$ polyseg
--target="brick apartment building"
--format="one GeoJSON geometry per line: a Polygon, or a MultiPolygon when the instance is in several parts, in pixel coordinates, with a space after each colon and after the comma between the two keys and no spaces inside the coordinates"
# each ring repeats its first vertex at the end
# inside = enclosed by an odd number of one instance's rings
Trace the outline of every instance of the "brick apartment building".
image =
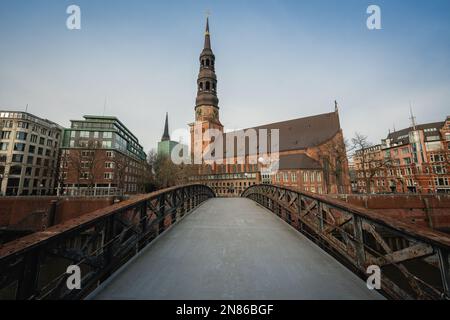
{"type": "Polygon", "coordinates": [[[446,121],[419,125],[414,124],[409,128],[391,133],[379,144],[363,150],[358,150],[354,157],[357,191],[363,193],[388,193],[392,192],[405,193],[450,193],[450,117],[446,117],[446,121]]]}
{"type": "MultiPolygon", "coordinates": [[[[199,167],[198,174],[191,176],[190,180],[207,184],[214,189],[218,196],[237,196],[249,186],[260,183],[270,183],[318,193],[350,193],[350,183],[348,165],[342,131],[340,126],[338,109],[336,104],[334,112],[276,123],[272,123],[254,128],[257,132],[261,129],[279,129],[279,171],[271,174],[262,174],[262,164],[249,161],[252,154],[246,151],[245,156],[245,164],[236,164],[236,158],[225,158],[223,164],[204,165],[199,167]]],[[[207,21],[204,44],[204,48],[200,56],[200,69],[197,82],[197,94],[195,110],[195,122],[191,124],[191,152],[200,148],[203,152],[209,145],[209,141],[196,141],[199,131],[205,132],[209,129],[220,130],[226,142],[226,136],[234,134],[233,132],[224,133],[224,128],[219,119],[219,100],[217,96],[217,77],[215,73],[215,57],[211,48],[211,42],[209,28],[209,21],[207,21]]],[[[258,134],[258,144],[261,142],[258,134]]]]}
{"type": "Polygon", "coordinates": [[[84,120],[72,120],[70,129],[65,129],[62,142],[62,149],[60,162],[61,170],[58,183],[59,194],[66,195],[97,196],[131,194],[142,193],[149,173],[145,153],[138,140],[122,122],[115,117],[95,116],[84,116],[84,120]]]}
{"type": "Polygon", "coordinates": [[[55,178],[58,174],[58,167],[59,147],[63,128],[54,122],[40,118],[27,112],[15,111],[0,111],[0,195],[13,196],[40,195],[50,195],[55,193],[55,178]]]}

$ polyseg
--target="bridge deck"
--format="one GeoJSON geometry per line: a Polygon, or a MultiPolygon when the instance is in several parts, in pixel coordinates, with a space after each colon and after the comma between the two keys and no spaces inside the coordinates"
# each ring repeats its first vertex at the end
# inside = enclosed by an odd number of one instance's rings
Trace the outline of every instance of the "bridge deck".
{"type": "Polygon", "coordinates": [[[208,201],[174,227],[164,234],[90,296],[94,299],[383,299],[378,293],[367,289],[364,282],[311,242],[264,208],[247,199],[223,199],[217,198],[208,201]]]}

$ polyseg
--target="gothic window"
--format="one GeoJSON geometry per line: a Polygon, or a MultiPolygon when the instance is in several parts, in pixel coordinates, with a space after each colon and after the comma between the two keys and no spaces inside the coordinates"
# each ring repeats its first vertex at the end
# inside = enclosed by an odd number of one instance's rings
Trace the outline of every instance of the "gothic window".
{"type": "Polygon", "coordinates": [[[210,89],[210,83],[208,80],[206,83],[206,90],[209,91],[210,89]]]}
{"type": "Polygon", "coordinates": [[[208,58],[206,61],[206,66],[210,66],[210,61],[208,58]]]}
{"type": "Polygon", "coordinates": [[[212,86],[213,91],[217,90],[216,89],[216,85],[213,81],[212,86]]]}
{"type": "Polygon", "coordinates": [[[205,62],[202,58],[201,63],[201,65],[204,66],[205,64],[205,62]]]}
{"type": "Polygon", "coordinates": [[[199,87],[200,91],[204,90],[203,89],[203,84],[204,83],[200,82],[199,87]]]}

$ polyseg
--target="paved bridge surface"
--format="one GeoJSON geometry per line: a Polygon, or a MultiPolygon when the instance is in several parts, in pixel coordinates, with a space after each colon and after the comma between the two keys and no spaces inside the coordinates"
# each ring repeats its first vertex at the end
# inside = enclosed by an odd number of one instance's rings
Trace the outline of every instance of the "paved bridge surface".
{"type": "Polygon", "coordinates": [[[309,240],[269,211],[250,200],[244,198],[222,199],[210,199],[151,244],[89,296],[94,299],[275,299],[384,299],[378,292],[368,290],[364,281],[359,278],[309,240]]]}

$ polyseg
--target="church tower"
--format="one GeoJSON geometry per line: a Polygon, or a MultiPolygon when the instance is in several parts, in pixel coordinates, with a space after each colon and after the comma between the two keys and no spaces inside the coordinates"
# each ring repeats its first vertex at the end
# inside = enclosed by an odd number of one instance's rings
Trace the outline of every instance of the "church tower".
{"type": "Polygon", "coordinates": [[[211,43],[211,39],[209,25],[209,20],[207,17],[204,43],[204,47],[199,57],[200,68],[197,81],[197,94],[195,108],[195,123],[191,124],[191,140],[192,152],[194,149],[198,150],[198,144],[202,142],[202,150],[205,150],[209,142],[194,141],[194,127],[198,128],[201,127],[203,133],[204,132],[209,129],[216,129],[223,132],[223,126],[219,119],[219,100],[217,96],[217,77],[215,71],[215,56],[212,50],[211,43]]]}

